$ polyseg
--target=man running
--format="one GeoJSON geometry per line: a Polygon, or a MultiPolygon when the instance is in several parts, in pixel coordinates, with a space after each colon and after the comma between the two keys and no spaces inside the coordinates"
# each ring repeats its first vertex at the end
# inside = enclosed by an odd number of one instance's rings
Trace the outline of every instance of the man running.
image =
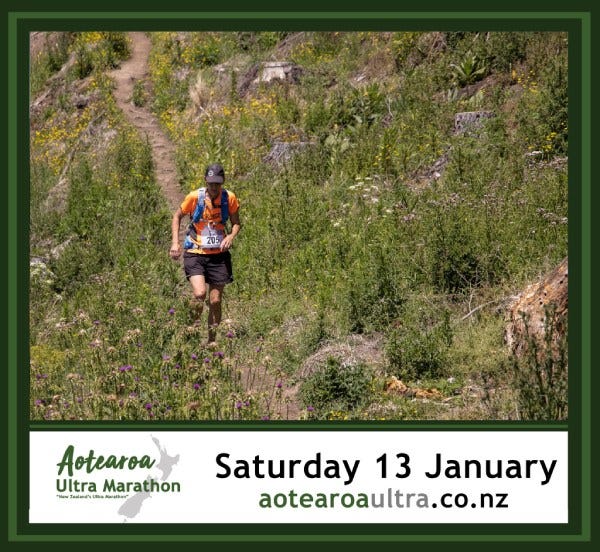
{"type": "Polygon", "coordinates": [[[183,258],[185,274],[191,285],[194,297],[193,314],[196,324],[200,320],[208,291],[208,346],[215,345],[217,328],[221,321],[221,306],[224,287],[233,281],[233,276],[230,249],[241,228],[239,216],[239,202],[235,195],[222,187],[225,179],[225,174],[222,165],[217,163],[207,166],[205,173],[206,188],[201,188],[188,194],[172,217],[172,244],[170,250],[170,256],[174,261],[180,258],[182,250],[179,241],[179,232],[181,220],[185,214],[191,217],[190,223],[183,246],[184,250],[183,258]],[[231,232],[227,233],[225,225],[228,219],[231,220],[231,232]]]}

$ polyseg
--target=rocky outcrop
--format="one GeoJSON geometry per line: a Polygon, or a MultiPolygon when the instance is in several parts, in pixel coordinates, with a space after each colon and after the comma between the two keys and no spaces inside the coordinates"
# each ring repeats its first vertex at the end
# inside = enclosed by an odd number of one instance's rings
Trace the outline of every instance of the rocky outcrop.
{"type": "Polygon", "coordinates": [[[272,165],[280,167],[291,160],[293,156],[308,148],[317,145],[313,142],[275,142],[272,147],[269,153],[264,157],[263,161],[272,165]]]}
{"type": "Polygon", "coordinates": [[[493,112],[485,111],[474,111],[470,112],[455,113],[454,128],[454,133],[458,135],[463,134],[471,134],[475,133],[482,128],[486,120],[487,120],[496,116],[493,112]]]}
{"type": "Polygon", "coordinates": [[[280,83],[297,84],[303,72],[301,67],[288,61],[272,61],[268,62],[254,64],[245,74],[241,79],[237,91],[239,96],[244,97],[250,90],[254,89],[260,84],[280,83]]]}
{"type": "Polygon", "coordinates": [[[274,61],[270,62],[264,62],[261,66],[257,76],[254,81],[254,85],[263,82],[269,83],[274,80],[287,81],[293,83],[297,83],[302,73],[302,69],[291,62],[285,61],[274,61]]]}

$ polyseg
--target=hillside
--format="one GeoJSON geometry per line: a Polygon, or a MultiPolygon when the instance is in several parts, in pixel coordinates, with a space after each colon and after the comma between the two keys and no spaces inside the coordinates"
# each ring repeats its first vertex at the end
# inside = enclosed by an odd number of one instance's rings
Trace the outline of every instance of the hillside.
{"type": "Polygon", "coordinates": [[[506,326],[518,293],[553,270],[567,256],[567,146],[567,36],[560,33],[339,32],[133,33],[35,33],[31,40],[31,285],[30,289],[31,411],[32,419],[328,419],[332,420],[493,419],[566,418],[566,326],[548,313],[539,333],[554,337],[550,353],[522,343],[533,342],[526,319],[519,329],[519,345],[505,343],[506,326]],[[225,165],[227,186],[240,198],[242,230],[232,250],[235,282],[227,288],[217,350],[206,348],[206,327],[193,325],[189,312],[190,292],[179,263],[169,260],[171,214],[186,193],[200,186],[206,164],[217,161],[225,165]]]}

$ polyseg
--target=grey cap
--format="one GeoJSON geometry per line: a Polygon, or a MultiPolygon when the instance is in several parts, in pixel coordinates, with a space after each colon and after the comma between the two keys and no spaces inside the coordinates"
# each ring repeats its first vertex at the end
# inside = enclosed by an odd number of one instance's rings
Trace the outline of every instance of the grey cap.
{"type": "Polygon", "coordinates": [[[217,183],[221,184],[224,182],[225,176],[224,170],[221,164],[216,163],[209,165],[206,169],[205,174],[205,178],[207,183],[217,183]]]}

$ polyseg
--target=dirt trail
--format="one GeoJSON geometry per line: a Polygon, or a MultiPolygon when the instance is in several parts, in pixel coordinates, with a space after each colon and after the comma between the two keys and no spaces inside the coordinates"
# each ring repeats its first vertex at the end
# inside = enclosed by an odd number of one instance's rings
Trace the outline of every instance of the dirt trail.
{"type": "Polygon", "coordinates": [[[135,82],[148,77],[148,60],[151,47],[151,40],[144,32],[131,32],[127,34],[131,40],[132,50],[131,57],[122,63],[120,67],[110,73],[116,84],[114,95],[118,106],[124,113],[127,119],[138,129],[142,136],[146,136],[151,146],[157,180],[172,212],[176,210],[183,198],[183,193],[179,187],[175,162],[175,147],[165,134],[160,126],[159,122],[148,108],[135,106],[131,100],[135,82]]]}

